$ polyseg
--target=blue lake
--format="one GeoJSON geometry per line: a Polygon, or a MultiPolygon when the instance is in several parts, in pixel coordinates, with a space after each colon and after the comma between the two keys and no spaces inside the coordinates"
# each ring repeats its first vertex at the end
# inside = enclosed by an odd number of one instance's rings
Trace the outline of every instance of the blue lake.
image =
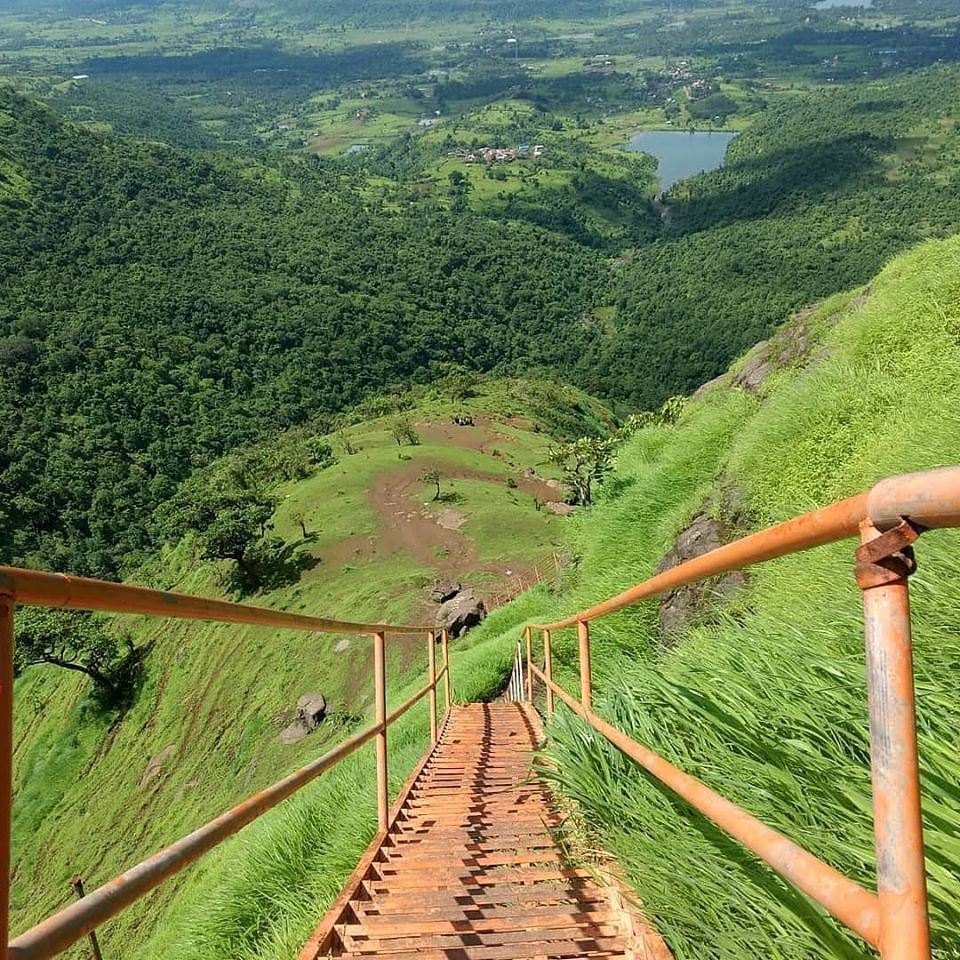
{"type": "Polygon", "coordinates": [[[657,174],[661,185],[661,191],[665,192],[675,183],[699,173],[719,168],[724,163],[727,147],[736,134],[729,132],[646,131],[636,134],[626,147],[627,151],[648,153],[656,157],[659,162],[657,174]]]}

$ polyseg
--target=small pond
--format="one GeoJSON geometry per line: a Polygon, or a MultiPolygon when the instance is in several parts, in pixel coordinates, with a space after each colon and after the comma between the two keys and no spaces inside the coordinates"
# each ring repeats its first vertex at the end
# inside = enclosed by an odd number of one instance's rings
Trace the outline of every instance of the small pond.
{"type": "Polygon", "coordinates": [[[666,192],[674,183],[700,173],[719,168],[724,163],[727,147],[736,134],[722,131],[702,132],[670,131],[647,131],[639,133],[632,138],[625,149],[635,152],[644,152],[654,156],[659,160],[658,173],[662,192],[666,192]]]}

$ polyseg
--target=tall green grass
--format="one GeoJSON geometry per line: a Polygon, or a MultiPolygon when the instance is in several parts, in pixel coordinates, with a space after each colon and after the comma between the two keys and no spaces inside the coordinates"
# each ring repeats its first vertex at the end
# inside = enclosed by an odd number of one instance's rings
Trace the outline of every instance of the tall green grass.
{"type": "MultiPolygon", "coordinates": [[[[759,405],[735,391],[716,389],[692,406],[682,425],[641,435],[623,455],[616,480],[594,512],[581,518],[576,537],[583,563],[578,581],[543,607],[546,614],[568,613],[647,576],[710,494],[732,489],[755,529],[862,490],[882,476],[960,462],[960,240],[928,244],[894,262],[873,284],[865,306],[852,299],[834,327],[826,321],[836,302],[813,321],[824,333],[807,368],[778,370],[770,395],[759,405]]],[[[875,884],[861,597],[854,582],[852,541],[771,562],[751,571],[747,587],[688,630],[670,653],[659,653],[655,601],[595,625],[594,668],[601,693],[598,710],[632,735],[867,886],[875,884]]],[[[622,864],[679,959],[867,958],[873,951],[562,709],[551,731],[558,784],[581,804],[589,823],[622,864]]],[[[925,534],[918,545],[919,571],[912,579],[920,743],[932,924],[938,958],[960,957],[960,618],[960,536],[949,531],[925,534]]],[[[561,675],[573,684],[573,639],[558,641],[561,675]]]]}

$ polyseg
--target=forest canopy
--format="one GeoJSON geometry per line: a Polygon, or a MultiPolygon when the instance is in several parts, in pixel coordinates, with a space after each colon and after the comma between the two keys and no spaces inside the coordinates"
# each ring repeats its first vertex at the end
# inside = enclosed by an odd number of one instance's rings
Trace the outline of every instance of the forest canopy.
{"type": "Polygon", "coordinates": [[[428,382],[451,359],[472,370],[571,369],[585,344],[598,334],[579,322],[602,278],[601,260],[568,239],[523,223],[494,224],[437,210],[430,217],[401,215],[366,205],[331,172],[294,162],[280,169],[96,135],[63,124],[49,111],[0,91],[0,260],[5,266],[0,301],[0,415],[6,425],[0,450],[0,558],[6,561],[110,576],[149,547],[148,516],[193,470],[231,449],[344,408],[399,383],[428,382]]]}

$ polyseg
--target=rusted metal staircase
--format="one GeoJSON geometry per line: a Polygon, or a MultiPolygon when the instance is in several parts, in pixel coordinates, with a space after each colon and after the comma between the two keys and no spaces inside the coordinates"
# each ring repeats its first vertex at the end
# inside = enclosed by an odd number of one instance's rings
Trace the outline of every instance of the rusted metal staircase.
{"type": "Polygon", "coordinates": [[[596,871],[572,866],[556,837],[564,822],[532,765],[533,753],[541,738],[539,718],[530,704],[500,702],[452,707],[437,745],[411,779],[394,808],[387,835],[378,837],[302,953],[299,960],[327,957],[456,958],[460,960],[516,960],[523,958],[667,958],[671,956],[658,935],[635,915],[615,881],[599,879],[596,871]]]}
{"type": "Polygon", "coordinates": [[[304,949],[301,960],[330,956],[385,956],[477,960],[568,957],[668,958],[665,945],[631,908],[615,880],[602,880],[570,863],[555,833],[561,818],[531,765],[540,727],[533,708],[534,680],[541,684],[548,720],[558,698],[590,728],[746,848],[889,960],[930,960],[931,952],[920,796],[908,579],[917,567],[913,544],[929,529],[960,527],[960,466],[884,479],[870,490],[742,538],[653,576],[614,597],[553,623],[526,625],[507,695],[524,703],[453,705],[448,634],[438,637],[443,666],[437,671],[437,636],[431,626],[356,623],[32,570],[0,567],[0,960],[46,960],[61,952],[369,742],[376,744],[377,835],[350,881],[304,949]],[[27,605],[197,620],[373,637],[374,723],[310,762],[34,926],[8,941],[12,781],[15,608],[27,605]],[[854,574],[863,595],[877,868],[876,892],[864,887],[633,739],[595,712],[592,700],[590,623],[689,583],[859,535],[854,574]],[[429,706],[430,748],[390,811],[387,738],[389,728],[424,698],[429,706]],[[426,636],[428,683],[388,713],[386,661],[387,635],[426,636]],[[553,679],[552,636],[557,631],[576,628],[581,696],[574,697],[553,679]],[[438,729],[437,694],[441,680],[445,704],[442,729],[438,729]],[[542,637],[542,659],[534,654],[534,630],[542,637]]]}

